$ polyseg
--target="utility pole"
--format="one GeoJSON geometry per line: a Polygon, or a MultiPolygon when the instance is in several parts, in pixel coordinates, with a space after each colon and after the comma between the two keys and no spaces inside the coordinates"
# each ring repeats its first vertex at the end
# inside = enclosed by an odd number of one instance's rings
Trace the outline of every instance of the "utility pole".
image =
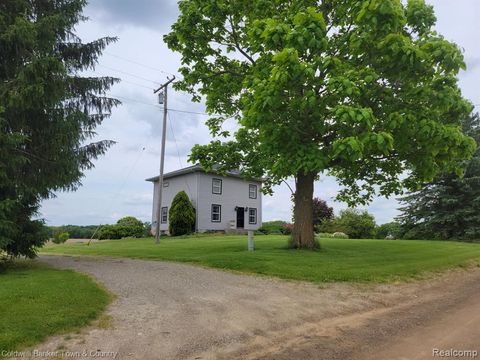
{"type": "Polygon", "coordinates": [[[168,85],[176,79],[174,75],[173,78],[168,80],[167,82],[153,92],[155,94],[163,90],[163,93],[159,94],[159,104],[161,104],[163,94],[164,115],[163,119],[162,140],[161,148],[160,165],[159,185],[158,190],[158,204],[156,216],[156,222],[155,243],[158,244],[160,243],[160,226],[161,220],[163,183],[164,163],[165,152],[167,120],[168,108],[167,110],[168,89],[168,85]]]}

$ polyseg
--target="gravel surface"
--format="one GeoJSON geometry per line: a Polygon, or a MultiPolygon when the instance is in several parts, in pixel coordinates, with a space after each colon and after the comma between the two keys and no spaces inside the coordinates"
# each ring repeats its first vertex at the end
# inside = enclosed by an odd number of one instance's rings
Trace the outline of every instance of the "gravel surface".
{"type": "MultiPolygon", "coordinates": [[[[70,336],[56,336],[36,348],[43,351],[65,350],[90,353],[94,351],[116,354],[117,359],[342,359],[378,358],[374,355],[394,346],[384,346],[397,338],[405,338],[405,331],[411,333],[419,327],[418,322],[427,322],[431,317],[445,315],[458,298],[458,304],[466,304],[474,296],[480,295],[480,271],[453,272],[434,280],[396,285],[356,285],[342,284],[318,285],[242,275],[194,266],[167,262],[91,257],[41,256],[39,260],[55,267],[72,269],[89,274],[117,296],[106,312],[112,318],[112,328],[100,328],[93,326],[70,336]],[[412,318],[417,319],[416,326],[412,329],[412,318]]],[[[391,358],[384,351],[379,359],[391,358]]],[[[480,336],[478,327],[472,332],[480,336]]]]}

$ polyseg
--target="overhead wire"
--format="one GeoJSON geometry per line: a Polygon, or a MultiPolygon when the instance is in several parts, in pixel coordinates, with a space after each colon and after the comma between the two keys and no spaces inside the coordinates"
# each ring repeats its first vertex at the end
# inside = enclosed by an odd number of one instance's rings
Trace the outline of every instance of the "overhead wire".
{"type": "MultiPolygon", "coordinates": [[[[126,97],[122,95],[112,94],[110,95],[113,97],[118,98],[125,101],[130,102],[136,103],[149,106],[154,107],[158,109],[162,109],[162,107],[152,103],[148,103],[144,101],[139,100],[126,97]]],[[[189,111],[176,109],[168,108],[168,111],[191,114],[206,116],[211,116],[213,115],[209,114],[201,112],[189,111]]]]}
{"type": "Polygon", "coordinates": [[[145,64],[140,62],[123,57],[119,55],[108,52],[104,52],[106,55],[114,57],[127,62],[141,66],[147,69],[155,71],[168,75],[180,77],[174,74],[145,64]]]}
{"type": "MultiPolygon", "coordinates": [[[[124,177],[122,182],[118,190],[114,195],[113,199],[111,200],[118,199],[127,181],[128,180],[143,154],[146,148],[147,147],[143,146],[138,156],[137,156],[129,170],[124,177]]],[[[103,225],[98,225],[92,235],[87,244],[88,246],[91,242],[98,231],[103,225]]],[[[110,208],[104,210],[111,210],[112,207],[114,202],[110,201],[108,205],[106,205],[110,208]]]]}
{"type": "MultiPolygon", "coordinates": [[[[179,161],[180,168],[184,168],[181,158],[180,153],[173,126],[173,122],[171,117],[169,111],[167,111],[167,115],[168,117],[170,128],[175,145],[177,153],[178,163],[179,161]]],[[[184,177],[185,184],[188,190],[190,197],[194,196],[189,185],[186,177],[184,177]]]]}
{"type": "Polygon", "coordinates": [[[121,70],[104,65],[100,64],[97,64],[97,66],[113,71],[142,80],[147,82],[152,83],[156,85],[161,85],[161,82],[157,81],[154,81],[150,79],[140,76],[121,70]]]}

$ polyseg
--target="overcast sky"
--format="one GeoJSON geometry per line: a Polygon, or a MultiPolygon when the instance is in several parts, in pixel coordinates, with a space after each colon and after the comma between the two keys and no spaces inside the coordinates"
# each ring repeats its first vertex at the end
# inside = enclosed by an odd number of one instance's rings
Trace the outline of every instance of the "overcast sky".
{"type": "MultiPolygon", "coordinates": [[[[160,147],[162,110],[156,104],[152,89],[165,81],[169,74],[176,74],[180,63],[178,54],[170,52],[161,39],[178,16],[176,0],[92,0],[84,12],[91,20],[78,26],[78,33],[85,42],[105,36],[117,36],[120,40],[107,48],[96,70],[97,75],[109,75],[121,78],[122,82],[112,88],[111,95],[122,100],[123,105],[114,110],[111,118],[105,121],[98,129],[98,139],[113,139],[118,143],[108,151],[107,155],[98,160],[95,169],[86,172],[81,189],[71,193],[58,193],[56,198],[44,202],[40,212],[49,225],[76,224],[82,225],[91,224],[111,223],[126,215],[132,215],[146,221],[151,221],[152,195],[152,184],[144,180],[158,174],[160,147]]],[[[477,90],[480,78],[480,49],[477,45],[480,32],[480,0],[428,0],[434,5],[438,19],[437,30],[447,38],[463,47],[468,70],[460,74],[460,82],[464,95],[476,104],[480,104],[480,97],[477,90]]],[[[188,165],[187,158],[191,147],[197,143],[208,143],[210,139],[208,130],[204,123],[207,117],[203,115],[180,112],[175,110],[203,113],[205,108],[200,104],[190,102],[187,94],[170,91],[169,98],[170,115],[167,137],[165,171],[171,171],[188,165]]],[[[264,221],[278,219],[291,220],[290,192],[286,185],[275,187],[274,196],[264,196],[263,209],[264,221]]],[[[375,216],[378,224],[391,221],[398,213],[396,199],[376,198],[367,209],[375,216]]],[[[335,208],[336,213],[347,206],[333,200],[339,188],[333,178],[324,177],[315,184],[315,195],[324,199],[335,208]]]]}

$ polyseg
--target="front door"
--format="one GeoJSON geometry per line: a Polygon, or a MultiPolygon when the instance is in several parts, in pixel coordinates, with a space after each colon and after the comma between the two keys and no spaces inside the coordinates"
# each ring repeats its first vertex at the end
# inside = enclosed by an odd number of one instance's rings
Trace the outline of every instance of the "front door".
{"type": "Polygon", "coordinates": [[[244,208],[242,207],[237,207],[236,220],[237,228],[244,228],[244,216],[245,218],[244,208]]]}

